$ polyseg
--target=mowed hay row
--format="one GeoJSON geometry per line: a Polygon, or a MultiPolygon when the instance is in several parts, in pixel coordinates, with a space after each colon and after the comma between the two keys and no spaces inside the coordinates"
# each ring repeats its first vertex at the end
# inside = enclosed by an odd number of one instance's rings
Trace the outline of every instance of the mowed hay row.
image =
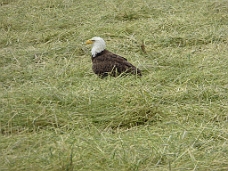
{"type": "Polygon", "coordinates": [[[116,0],[112,1],[42,0],[29,1],[3,0],[0,4],[0,104],[0,170],[170,170],[228,170],[227,154],[228,150],[227,141],[228,137],[227,70],[228,60],[227,56],[228,30],[228,4],[226,0],[184,1],[171,0],[165,1],[116,0]],[[106,41],[107,49],[126,58],[142,71],[142,77],[129,76],[109,77],[101,79],[92,72],[91,47],[84,42],[94,36],[100,36],[106,41]]]}

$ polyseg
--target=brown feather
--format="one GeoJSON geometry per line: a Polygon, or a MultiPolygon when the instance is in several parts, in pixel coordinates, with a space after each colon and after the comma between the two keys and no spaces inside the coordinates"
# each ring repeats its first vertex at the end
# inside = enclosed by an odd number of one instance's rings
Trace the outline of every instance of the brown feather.
{"type": "Polygon", "coordinates": [[[141,76],[141,71],[137,68],[127,61],[127,59],[118,55],[112,53],[107,50],[104,50],[96,55],[95,57],[92,57],[92,64],[93,64],[92,68],[95,74],[100,75],[98,76],[104,77],[109,75],[113,76],[117,76],[123,73],[137,74],[137,75],[141,76]]]}

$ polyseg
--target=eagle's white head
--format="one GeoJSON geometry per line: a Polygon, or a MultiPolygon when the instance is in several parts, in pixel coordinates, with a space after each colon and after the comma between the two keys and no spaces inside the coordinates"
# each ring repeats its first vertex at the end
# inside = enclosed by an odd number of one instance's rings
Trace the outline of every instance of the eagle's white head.
{"type": "Polygon", "coordinates": [[[94,37],[86,41],[86,44],[91,44],[93,45],[92,48],[91,52],[93,57],[97,56],[95,55],[103,51],[104,49],[105,51],[106,46],[105,41],[100,37],[94,37]]]}

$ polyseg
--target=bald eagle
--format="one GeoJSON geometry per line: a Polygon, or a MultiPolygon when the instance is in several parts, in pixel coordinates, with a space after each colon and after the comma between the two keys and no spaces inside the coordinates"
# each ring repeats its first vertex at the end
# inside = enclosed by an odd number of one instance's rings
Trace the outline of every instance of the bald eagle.
{"type": "Polygon", "coordinates": [[[93,72],[102,78],[109,75],[114,77],[119,75],[123,73],[128,73],[140,76],[142,75],[140,70],[130,63],[128,62],[126,58],[122,57],[111,52],[105,49],[106,47],[105,41],[100,37],[94,37],[86,41],[86,44],[92,44],[92,49],[91,51],[92,55],[91,60],[92,58],[92,68],[93,72]]]}

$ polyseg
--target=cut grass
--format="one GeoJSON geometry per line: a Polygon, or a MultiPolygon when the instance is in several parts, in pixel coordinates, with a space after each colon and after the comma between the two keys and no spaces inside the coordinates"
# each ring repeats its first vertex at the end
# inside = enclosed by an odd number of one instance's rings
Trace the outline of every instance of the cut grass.
{"type": "Polygon", "coordinates": [[[0,37],[0,90],[0,127],[1,131],[0,144],[0,170],[203,170],[228,170],[227,154],[228,150],[227,141],[228,133],[228,85],[227,72],[228,60],[227,56],[228,30],[228,3],[224,0],[208,1],[179,1],[175,0],[163,1],[122,1],[118,0],[80,1],[68,0],[10,1],[2,0],[0,4],[0,24],[1,28],[0,37]],[[144,76],[140,79],[133,76],[101,79],[91,72],[90,48],[84,45],[85,40],[94,36],[101,36],[106,40],[108,49],[127,58],[131,62],[142,70],[144,76]]]}

